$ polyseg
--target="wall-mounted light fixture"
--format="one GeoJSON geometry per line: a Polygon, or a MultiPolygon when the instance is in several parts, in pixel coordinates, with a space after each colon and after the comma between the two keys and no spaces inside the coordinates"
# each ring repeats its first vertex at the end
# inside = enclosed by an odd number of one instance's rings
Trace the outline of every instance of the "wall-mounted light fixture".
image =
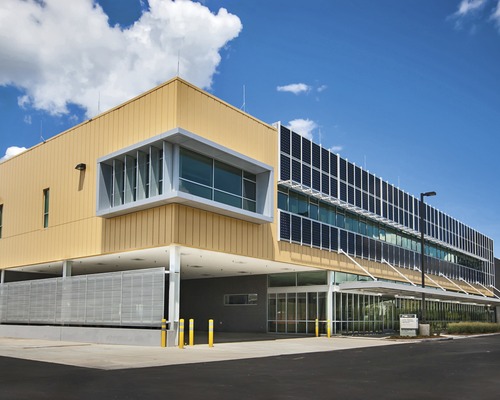
{"type": "Polygon", "coordinates": [[[84,163],[80,163],[75,166],[75,169],[81,171],[85,171],[86,169],[86,164],[84,163]]]}

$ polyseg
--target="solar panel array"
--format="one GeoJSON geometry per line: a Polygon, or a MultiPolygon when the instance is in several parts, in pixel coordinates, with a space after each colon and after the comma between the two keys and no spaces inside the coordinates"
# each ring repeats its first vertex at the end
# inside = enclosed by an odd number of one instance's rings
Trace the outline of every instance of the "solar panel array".
{"type": "MultiPolygon", "coordinates": [[[[279,125],[280,137],[279,182],[289,182],[288,187],[298,186],[312,189],[310,193],[316,193],[340,200],[339,204],[375,220],[384,221],[390,226],[397,227],[418,237],[420,216],[420,200],[384,180],[285,127],[279,125]]],[[[474,255],[483,264],[481,270],[487,276],[477,280],[490,284],[493,276],[493,240],[433,207],[425,204],[426,234],[431,237],[444,248],[461,251],[469,257],[474,255]]],[[[368,250],[371,258],[378,260],[382,257],[397,265],[419,265],[418,254],[409,255],[398,250],[384,252],[382,243],[376,240],[373,246],[368,240],[366,247],[375,251],[368,250]]],[[[351,255],[368,252],[364,248],[365,238],[350,239],[346,231],[347,241],[342,239],[342,235],[339,230],[337,246],[345,247],[351,255]]],[[[290,228],[291,232],[289,240],[295,241],[300,233],[301,243],[308,244],[309,228],[307,222],[299,227],[292,217],[290,228]]],[[[442,260],[431,261],[438,270],[442,260]]],[[[318,246],[318,240],[311,241],[311,245],[318,246]]],[[[454,268],[450,265],[445,268],[441,265],[445,271],[454,268]]],[[[317,231],[323,232],[323,228],[310,228],[317,231]]],[[[474,280],[476,276],[461,277],[474,280]]],[[[286,232],[288,226],[283,226],[282,232],[286,232]]],[[[471,275],[465,272],[458,275],[471,275]]],[[[319,241],[327,242],[326,238],[319,241]]],[[[288,240],[285,236],[281,239],[288,240]]]]}

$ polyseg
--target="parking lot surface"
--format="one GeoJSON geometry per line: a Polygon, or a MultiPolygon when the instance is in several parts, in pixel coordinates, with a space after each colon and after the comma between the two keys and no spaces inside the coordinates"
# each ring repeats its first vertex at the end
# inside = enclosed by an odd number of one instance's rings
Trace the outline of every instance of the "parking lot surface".
{"type": "MultiPolygon", "coordinates": [[[[301,353],[300,349],[277,355],[264,355],[260,342],[247,342],[247,353],[231,359],[223,361],[209,360],[205,361],[146,367],[139,361],[140,368],[121,367],[110,369],[103,360],[111,353],[103,353],[101,368],[77,366],[55,362],[44,362],[10,357],[0,357],[0,391],[2,399],[160,399],[176,397],[200,399],[370,399],[374,398],[393,399],[498,399],[500,391],[500,334],[479,337],[439,341],[413,341],[395,345],[365,345],[367,341],[380,342],[385,339],[308,338],[314,351],[301,353]],[[361,345],[346,346],[350,342],[356,341],[361,345]],[[331,349],[320,348],[326,342],[331,349]],[[345,339],[346,348],[340,349],[345,339]]],[[[219,354],[229,351],[231,343],[210,348],[200,344],[198,353],[214,356],[220,347],[219,354]]],[[[177,352],[184,356],[198,351],[194,349],[164,349],[166,354],[177,352]]],[[[138,352],[128,356],[138,357],[143,348],[137,348],[138,352]]],[[[66,347],[59,343],[59,347],[52,347],[55,352],[66,347]]],[[[295,339],[290,339],[289,350],[295,339]]]]}

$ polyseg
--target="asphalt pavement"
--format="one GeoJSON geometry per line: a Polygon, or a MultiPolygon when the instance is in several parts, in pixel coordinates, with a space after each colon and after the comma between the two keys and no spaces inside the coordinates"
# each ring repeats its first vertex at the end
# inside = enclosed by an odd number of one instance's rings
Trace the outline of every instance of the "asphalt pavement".
{"type": "MultiPolygon", "coordinates": [[[[0,387],[0,399],[156,399],[175,398],[208,399],[397,399],[498,399],[500,395],[500,335],[488,335],[480,337],[434,341],[395,342],[385,339],[331,338],[310,338],[310,352],[300,352],[298,348],[285,354],[284,348],[299,347],[300,338],[292,346],[293,339],[276,355],[265,355],[265,351],[254,342],[247,342],[248,350],[245,355],[239,350],[239,357],[223,361],[212,360],[147,367],[110,369],[102,363],[101,368],[76,366],[61,363],[36,361],[5,356],[4,343],[0,342],[0,387]],[[359,345],[346,345],[358,341],[359,345]],[[341,349],[344,340],[347,348],[341,349]],[[379,345],[379,341],[390,345],[379,345]],[[321,346],[332,346],[328,350],[321,346]]],[[[210,355],[229,353],[233,342],[210,349],[205,345],[183,350],[166,348],[165,354],[178,353],[181,358],[191,353],[210,355]]],[[[58,349],[75,350],[76,346],[69,347],[62,343],[53,343],[52,352],[57,353],[58,349]]],[[[24,343],[19,346],[19,352],[35,350],[24,343]]],[[[129,356],[137,357],[148,349],[138,348],[138,353],[129,356]]],[[[111,353],[103,351],[101,360],[109,358],[111,353]]]]}

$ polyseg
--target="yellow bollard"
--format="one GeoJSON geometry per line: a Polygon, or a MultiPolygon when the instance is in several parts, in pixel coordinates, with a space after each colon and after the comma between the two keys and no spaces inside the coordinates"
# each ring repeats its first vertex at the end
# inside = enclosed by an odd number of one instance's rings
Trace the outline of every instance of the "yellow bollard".
{"type": "Polygon", "coordinates": [[[162,319],[161,326],[161,347],[166,347],[166,319],[162,319]]]}
{"type": "Polygon", "coordinates": [[[179,342],[178,344],[180,349],[183,349],[184,347],[184,319],[180,319],[179,322],[179,342]]]}
{"type": "Polygon", "coordinates": [[[330,338],[331,336],[331,324],[329,319],[327,322],[327,337],[330,338]]]}
{"type": "Polygon", "coordinates": [[[213,347],[213,334],[214,324],[213,319],[209,319],[208,332],[208,341],[209,347],[213,347]]]}
{"type": "Polygon", "coordinates": [[[189,322],[189,346],[194,346],[194,319],[190,319],[189,322]]]}
{"type": "Polygon", "coordinates": [[[319,337],[319,320],[317,319],[315,319],[315,333],[316,337],[319,337]]]}

